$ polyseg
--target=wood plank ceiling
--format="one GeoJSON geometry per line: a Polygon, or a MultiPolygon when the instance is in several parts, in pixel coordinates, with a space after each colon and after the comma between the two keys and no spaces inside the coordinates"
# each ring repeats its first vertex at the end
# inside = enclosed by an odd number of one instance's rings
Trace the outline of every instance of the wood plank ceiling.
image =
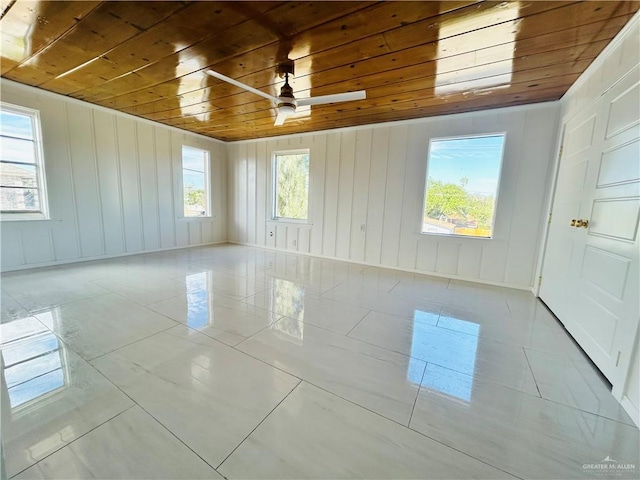
{"type": "Polygon", "coordinates": [[[499,2],[460,1],[372,2],[152,2],[46,1],[0,0],[1,75],[5,78],[223,140],[245,139],[555,100],[560,97],[640,7],[639,1],[551,1],[499,2]],[[273,127],[276,110],[270,101],[204,74],[210,68],[277,97],[282,81],[275,72],[278,64],[294,60],[296,76],[291,83],[297,98],[366,89],[368,99],[301,109],[282,126],[273,127]]]}

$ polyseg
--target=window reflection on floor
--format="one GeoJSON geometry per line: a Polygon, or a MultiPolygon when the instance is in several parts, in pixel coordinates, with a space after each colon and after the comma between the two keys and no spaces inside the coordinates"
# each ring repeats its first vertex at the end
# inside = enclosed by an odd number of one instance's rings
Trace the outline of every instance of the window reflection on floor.
{"type": "Polygon", "coordinates": [[[210,324],[213,320],[213,311],[210,304],[212,300],[208,283],[207,272],[195,274],[186,276],[187,292],[186,298],[187,302],[187,325],[192,328],[201,328],[210,324]]]}
{"type": "Polygon", "coordinates": [[[286,284],[279,284],[270,290],[269,306],[269,310],[298,321],[279,321],[274,323],[271,327],[284,333],[289,337],[301,343],[303,338],[304,328],[303,318],[304,316],[304,308],[305,290],[290,282],[286,282],[286,284]]]}
{"type": "Polygon", "coordinates": [[[424,380],[422,386],[445,394],[451,397],[462,400],[468,404],[471,399],[473,384],[473,377],[468,375],[450,370],[430,364],[428,364],[425,373],[424,380]]]}
{"type": "Polygon", "coordinates": [[[62,388],[68,383],[67,378],[64,348],[55,335],[50,332],[43,332],[23,340],[15,342],[4,347],[2,353],[4,368],[4,376],[8,391],[9,402],[12,409],[22,408],[62,388]]]}
{"type": "Polygon", "coordinates": [[[427,323],[424,319],[428,313],[415,309],[413,323],[411,351],[411,358],[407,374],[409,381],[440,392],[453,397],[469,402],[471,397],[478,345],[478,336],[480,325],[472,322],[455,319],[455,321],[464,323],[464,333],[454,331],[427,323]],[[423,378],[420,378],[421,370],[417,358],[427,361],[427,367],[423,378]]]}

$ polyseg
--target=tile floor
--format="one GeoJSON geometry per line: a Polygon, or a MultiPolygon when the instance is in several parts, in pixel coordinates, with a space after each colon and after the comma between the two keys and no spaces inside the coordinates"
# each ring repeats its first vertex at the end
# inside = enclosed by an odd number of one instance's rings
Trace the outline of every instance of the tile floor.
{"type": "Polygon", "coordinates": [[[1,370],[2,374],[2,478],[441,478],[639,478],[639,430],[610,394],[608,386],[544,305],[525,292],[233,245],[219,245],[2,274],[1,370]],[[607,458],[636,468],[606,473],[588,467],[607,458]]]}

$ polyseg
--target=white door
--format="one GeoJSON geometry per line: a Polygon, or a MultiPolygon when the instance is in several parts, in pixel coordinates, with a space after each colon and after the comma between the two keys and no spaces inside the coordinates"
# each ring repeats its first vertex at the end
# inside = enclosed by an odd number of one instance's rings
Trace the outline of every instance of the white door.
{"type": "Polygon", "coordinates": [[[632,350],[640,315],[639,254],[638,227],[640,215],[640,73],[637,66],[594,104],[566,122],[557,184],[542,274],[541,297],[612,384],[624,383],[630,364],[632,350]]]}

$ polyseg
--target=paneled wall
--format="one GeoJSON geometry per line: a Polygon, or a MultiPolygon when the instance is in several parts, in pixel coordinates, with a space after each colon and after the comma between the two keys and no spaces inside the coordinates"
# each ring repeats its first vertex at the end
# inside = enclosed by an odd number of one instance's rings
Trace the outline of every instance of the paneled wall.
{"type": "MultiPolygon", "coordinates": [[[[632,70],[640,64],[640,14],[637,13],[634,17],[580,77],[560,101],[562,123],[567,121],[595,102],[625,76],[635,75],[634,86],[625,93],[623,102],[638,104],[638,82],[640,82],[637,71],[632,70]]],[[[636,333],[634,350],[631,354],[631,365],[626,384],[613,385],[613,393],[637,424],[640,425],[640,329],[636,333]]],[[[640,153],[636,144],[635,148],[637,164],[636,168],[640,170],[640,153]]]]}
{"type": "Polygon", "coordinates": [[[236,242],[265,246],[366,263],[525,288],[533,286],[551,163],[554,152],[559,108],[557,102],[441,117],[371,127],[233,143],[228,145],[229,167],[229,240],[236,242]],[[506,132],[506,141],[497,208],[494,238],[488,239],[450,237],[420,234],[429,138],[497,132],[506,132]],[[298,148],[310,148],[309,224],[289,223],[271,220],[271,160],[274,151],[298,148]]]}
{"type": "Polygon", "coordinates": [[[45,166],[51,220],[1,221],[2,249],[1,263],[3,271],[33,266],[223,241],[227,240],[226,149],[224,143],[172,129],[4,80],[1,84],[2,101],[39,110],[41,117],[45,166]],[[212,190],[213,218],[199,219],[182,219],[181,152],[183,144],[209,150],[212,163],[212,190]]]}

